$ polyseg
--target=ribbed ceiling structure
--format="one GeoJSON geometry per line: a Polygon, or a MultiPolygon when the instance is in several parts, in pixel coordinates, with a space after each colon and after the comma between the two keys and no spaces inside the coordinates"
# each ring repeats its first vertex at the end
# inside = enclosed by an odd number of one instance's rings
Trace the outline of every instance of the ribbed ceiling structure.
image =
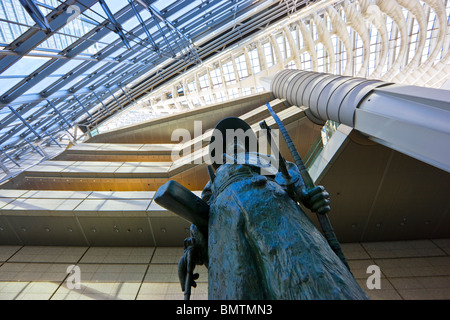
{"type": "Polygon", "coordinates": [[[329,0],[316,2],[263,30],[246,40],[176,78],[169,84],[157,89],[149,94],[120,117],[102,125],[99,131],[103,132],[152,118],[222,102],[254,94],[271,88],[263,88],[264,79],[272,76],[284,69],[294,69],[373,79],[402,84],[449,89],[450,63],[448,22],[450,14],[450,2],[446,0],[398,0],[367,0],[353,1],[329,0]]]}

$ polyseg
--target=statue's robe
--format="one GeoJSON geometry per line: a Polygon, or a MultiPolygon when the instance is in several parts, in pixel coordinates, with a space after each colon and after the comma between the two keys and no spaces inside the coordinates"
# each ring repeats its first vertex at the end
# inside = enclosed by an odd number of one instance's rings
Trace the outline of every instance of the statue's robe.
{"type": "Polygon", "coordinates": [[[208,245],[209,263],[208,269],[209,299],[340,299],[369,299],[347,268],[332,250],[323,236],[315,227],[298,204],[292,200],[282,187],[270,178],[264,183],[266,177],[259,175],[258,168],[254,166],[234,164],[225,164],[218,168],[210,193],[209,188],[205,188],[203,196],[210,204],[208,245]]]}

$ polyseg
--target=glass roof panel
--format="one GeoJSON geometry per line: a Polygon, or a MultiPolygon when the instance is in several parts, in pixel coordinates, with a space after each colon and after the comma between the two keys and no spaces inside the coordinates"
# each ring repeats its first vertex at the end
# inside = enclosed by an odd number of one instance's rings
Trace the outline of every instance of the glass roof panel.
{"type": "Polygon", "coordinates": [[[2,0],[0,3],[0,19],[2,20],[0,23],[0,41],[8,43],[12,42],[21,35],[28,30],[32,26],[36,23],[31,18],[26,11],[22,6],[19,1],[13,0],[2,0]]]}
{"type": "Polygon", "coordinates": [[[80,60],[69,60],[62,66],[56,70],[55,71],[53,74],[60,74],[65,75],[78,66],[84,61],[80,60]]]}
{"type": "Polygon", "coordinates": [[[126,0],[105,0],[106,3],[108,7],[113,14],[115,14],[120,10],[125,7],[129,5],[128,1],[126,0]]]}
{"type": "Polygon", "coordinates": [[[83,17],[86,17],[99,24],[102,20],[103,21],[107,19],[107,17],[100,4],[98,2],[92,6],[83,13],[83,17]]]}
{"type": "Polygon", "coordinates": [[[177,1],[169,0],[159,0],[151,4],[160,11],[176,2],[177,1]]]}
{"type": "Polygon", "coordinates": [[[191,10],[195,8],[200,4],[203,2],[200,0],[195,0],[197,1],[193,1],[187,5],[182,8],[182,9],[175,12],[171,15],[168,18],[174,21],[180,17],[181,17],[187,13],[191,10]]]}
{"type": "MultiPolygon", "coordinates": [[[[28,57],[24,57],[14,64],[14,68],[13,66],[1,74],[3,76],[11,76],[24,75],[33,74],[29,71],[34,71],[51,59],[46,58],[28,57]]],[[[16,84],[20,82],[23,78],[11,80],[6,80],[2,79],[1,81],[0,94],[3,94],[13,87],[16,84]]]]}

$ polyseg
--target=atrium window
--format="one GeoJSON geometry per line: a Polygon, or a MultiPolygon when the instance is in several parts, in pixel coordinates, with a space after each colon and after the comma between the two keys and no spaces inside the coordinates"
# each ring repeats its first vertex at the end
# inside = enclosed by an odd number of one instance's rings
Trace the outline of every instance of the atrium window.
{"type": "Polygon", "coordinates": [[[252,92],[251,88],[245,87],[247,88],[244,88],[240,89],[242,90],[242,96],[247,96],[252,94],[252,92]]]}
{"type": "Polygon", "coordinates": [[[296,47],[299,48],[298,37],[298,32],[296,27],[294,26],[289,29],[293,40],[296,47]]]}
{"type": "Polygon", "coordinates": [[[236,58],[235,57],[235,61],[237,68],[238,73],[240,80],[242,80],[248,77],[249,75],[246,58],[245,59],[245,54],[242,54],[236,58]]]}
{"type": "Polygon", "coordinates": [[[284,35],[282,34],[276,38],[277,44],[281,54],[281,57],[283,60],[289,58],[291,55],[291,50],[289,45],[284,35]]]}
{"type": "Polygon", "coordinates": [[[228,94],[230,98],[230,99],[234,99],[239,97],[239,89],[237,88],[232,88],[234,89],[230,89],[228,90],[228,94]]]}
{"type": "Polygon", "coordinates": [[[179,85],[181,86],[177,86],[177,91],[176,89],[178,97],[183,97],[185,95],[183,86],[179,85]]]}
{"type": "Polygon", "coordinates": [[[413,26],[412,31],[410,37],[409,47],[408,56],[408,62],[409,64],[414,57],[416,53],[418,45],[419,35],[419,26],[416,19],[411,15],[408,14],[408,18],[413,19],[413,26]]]}
{"type": "Polygon", "coordinates": [[[430,16],[428,21],[427,32],[427,38],[425,48],[423,52],[422,61],[422,63],[426,61],[431,53],[431,51],[433,47],[432,43],[436,40],[438,32],[436,31],[438,26],[437,19],[436,15],[434,11],[430,11],[430,16]]]}
{"type": "Polygon", "coordinates": [[[201,99],[196,98],[192,98],[191,101],[192,105],[194,105],[196,107],[203,105],[202,104],[200,100],[201,99]]]}
{"type": "Polygon", "coordinates": [[[292,60],[292,62],[291,60],[285,68],[288,69],[297,69],[297,65],[296,65],[295,61],[292,60]]]}
{"type": "Polygon", "coordinates": [[[331,37],[335,55],[335,66],[334,73],[339,74],[343,74],[344,70],[345,70],[347,58],[347,53],[345,49],[345,47],[342,42],[338,37],[337,35],[332,35],[331,37]]]}
{"type": "Polygon", "coordinates": [[[222,86],[222,76],[221,71],[219,66],[217,66],[217,67],[210,71],[210,74],[213,88],[218,88],[222,86]]]}
{"type": "Polygon", "coordinates": [[[209,95],[204,95],[203,98],[205,102],[205,104],[212,104],[213,102],[213,96],[208,94],[209,95]]]}
{"type": "Polygon", "coordinates": [[[326,73],[328,68],[328,55],[325,47],[322,43],[318,43],[316,46],[316,50],[318,65],[318,72],[322,72],[326,73]]]}
{"type": "Polygon", "coordinates": [[[262,47],[264,54],[266,62],[266,67],[269,68],[273,66],[276,63],[275,58],[275,57],[271,43],[269,41],[262,44],[262,47]]]}
{"type": "Polygon", "coordinates": [[[259,56],[257,48],[255,48],[249,51],[250,62],[252,67],[253,74],[256,74],[260,72],[261,71],[261,67],[260,63],[259,56]]]}
{"type": "Polygon", "coordinates": [[[217,103],[223,102],[227,100],[226,93],[224,92],[217,92],[216,94],[215,92],[216,102],[219,102],[217,103]]]}
{"type": "Polygon", "coordinates": [[[196,81],[192,80],[191,81],[187,83],[188,91],[191,93],[193,93],[197,91],[196,87],[195,82],[196,81]]]}
{"type": "Polygon", "coordinates": [[[205,73],[198,78],[199,82],[200,88],[201,91],[205,91],[209,89],[210,87],[209,78],[207,73],[205,73]]]}
{"type": "Polygon", "coordinates": [[[233,61],[231,60],[222,65],[223,72],[226,85],[236,84],[236,77],[233,65],[233,61]]]}
{"type": "Polygon", "coordinates": [[[312,71],[312,63],[310,54],[307,52],[305,52],[300,55],[301,63],[300,69],[303,70],[308,71],[312,71]]]}

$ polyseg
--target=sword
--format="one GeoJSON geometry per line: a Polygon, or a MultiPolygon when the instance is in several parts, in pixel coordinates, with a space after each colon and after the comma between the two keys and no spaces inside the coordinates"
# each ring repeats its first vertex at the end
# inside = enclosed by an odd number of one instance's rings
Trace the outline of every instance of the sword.
{"type": "MultiPolygon", "coordinates": [[[[265,103],[271,115],[277,124],[279,129],[280,130],[294,160],[296,165],[297,166],[305,184],[305,189],[312,189],[316,187],[298,152],[284,125],[271,106],[270,103],[265,103]]],[[[338,241],[327,214],[331,209],[330,207],[326,212],[321,214],[317,213],[317,217],[322,230],[330,246],[335,253],[350,271],[350,268],[343,253],[342,249],[338,241]]]]}

